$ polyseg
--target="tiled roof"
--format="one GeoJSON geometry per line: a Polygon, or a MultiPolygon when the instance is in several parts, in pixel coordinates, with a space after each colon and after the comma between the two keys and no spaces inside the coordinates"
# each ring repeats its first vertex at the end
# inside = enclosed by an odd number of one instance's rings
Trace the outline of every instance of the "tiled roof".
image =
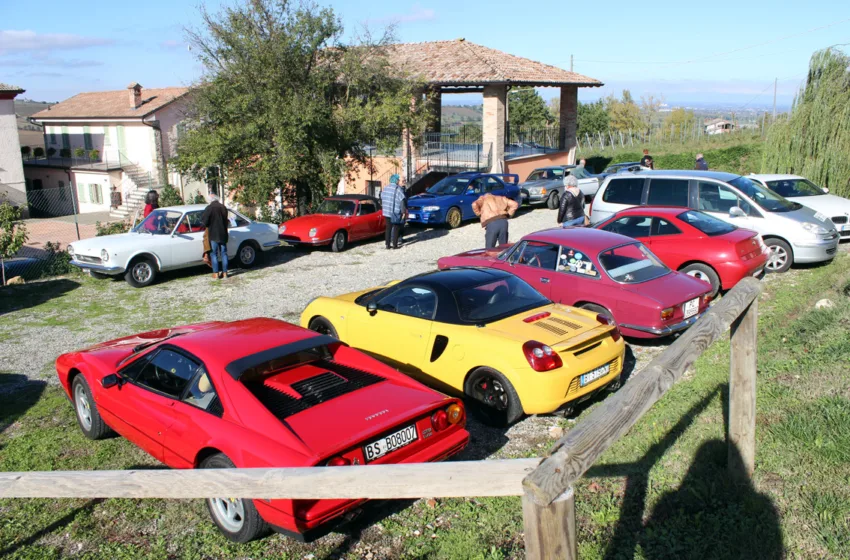
{"type": "Polygon", "coordinates": [[[407,74],[433,85],[465,85],[514,84],[544,86],[575,85],[582,87],[603,86],[601,81],[559,68],[458,39],[459,40],[400,44],[389,46],[387,54],[391,65],[407,74]]]}
{"type": "Polygon", "coordinates": [[[141,93],[142,103],[136,110],[130,106],[128,90],[80,93],[47,109],[32,115],[32,119],[87,118],[140,118],[148,115],[187,93],[190,88],[182,87],[171,87],[169,88],[142,88],[141,93]]]}
{"type": "Polygon", "coordinates": [[[0,82],[0,93],[22,93],[26,90],[17,86],[7,84],[0,82]]]}

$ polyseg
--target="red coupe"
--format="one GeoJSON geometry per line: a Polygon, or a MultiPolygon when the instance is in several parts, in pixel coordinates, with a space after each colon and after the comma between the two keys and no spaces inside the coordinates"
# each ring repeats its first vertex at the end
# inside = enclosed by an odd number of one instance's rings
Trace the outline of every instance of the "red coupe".
{"type": "Polygon", "coordinates": [[[482,249],[439,259],[439,268],[463,266],[492,267],[511,272],[531,284],[545,296],[555,302],[590,310],[613,318],[625,336],[640,338],[662,337],[684,330],[696,321],[707,308],[710,300],[710,288],[705,282],[671,270],[642,244],[628,237],[595,229],[575,228],[556,228],[527,235],[511,247],[488,250],[482,249]]]}
{"type": "Polygon", "coordinates": [[[748,276],[759,276],[764,272],[770,253],[757,232],[737,227],[703,212],[681,208],[665,207],[634,207],[620,212],[595,227],[639,240],[645,245],[669,267],[705,281],[711,284],[713,297],[718,291],[731,289],[738,281],[748,276]]]}
{"type": "Polygon", "coordinates": [[[334,252],[343,251],[350,242],[367,239],[383,235],[385,230],[384,220],[379,200],[373,197],[364,195],[340,195],[326,198],[314,213],[289,220],[279,225],[279,239],[290,245],[330,246],[334,252]]]}
{"type": "MultiPolygon", "coordinates": [[[[459,401],[434,391],[333,338],[276,320],[258,318],[235,322],[211,322],[142,333],[60,356],[56,363],[59,380],[72,401],[81,430],[89,439],[100,439],[113,429],[171,468],[316,467],[374,463],[408,463],[442,461],[466,447],[469,435],[465,428],[465,410],[459,401]]],[[[210,514],[222,533],[235,542],[247,542],[273,529],[307,542],[325,533],[346,514],[362,505],[366,500],[254,500],[226,497],[207,500],[210,514]]]]}

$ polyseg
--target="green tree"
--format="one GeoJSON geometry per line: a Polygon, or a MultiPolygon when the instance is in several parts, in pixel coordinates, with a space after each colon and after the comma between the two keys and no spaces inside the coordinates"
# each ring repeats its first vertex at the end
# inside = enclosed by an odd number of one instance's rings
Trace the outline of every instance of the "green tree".
{"type": "Polygon", "coordinates": [[[27,240],[28,236],[25,224],[20,221],[20,210],[5,201],[0,204],[0,269],[2,269],[2,285],[6,285],[5,266],[5,260],[13,257],[23,246],[27,240]]]}
{"type": "Polygon", "coordinates": [[[511,127],[516,129],[530,127],[541,127],[549,125],[555,120],[548,109],[546,104],[542,97],[538,94],[534,88],[523,88],[510,91],[508,102],[508,111],[511,127]]]}
{"type": "Polygon", "coordinates": [[[619,100],[611,96],[607,99],[607,106],[610,122],[610,127],[617,132],[622,132],[638,130],[642,127],[643,122],[640,109],[634,101],[629,90],[623,90],[622,99],[619,100]]]}
{"type": "Polygon", "coordinates": [[[202,30],[189,32],[189,38],[207,74],[194,90],[188,121],[194,123],[178,143],[177,169],[202,178],[206,167],[221,166],[239,201],[251,205],[265,204],[280,187],[293,186],[299,215],[306,212],[312,200],[328,192],[351,167],[365,162],[368,154],[362,147],[376,139],[393,136],[406,126],[417,137],[424,128],[430,107],[423,101],[420,86],[390,68],[386,53],[394,39],[391,29],[376,39],[366,32],[350,44],[342,43],[343,27],[332,9],[286,0],[250,0],[247,4],[226,8],[215,16],[201,9],[202,30]]]}
{"type": "Polygon", "coordinates": [[[159,197],[159,203],[160,207],[184,205],[184,201],[177,190],[173,185],[169,184],[162,188],[159,197]]]}
{"type": "Polygon", "coordinates": [[[610,126],[610,116],[604,100],[600,100],[590,103],[579,103],[577,110],[577,135],[580,141],[586,134],[593,135],[602,132],[607,132],[610,126]]]}
{"type": "Polygon", "coordinates": [[[681,135],[683,131],[692,131],[696,123],[693,111],[689,111],[681,108],[674,109],[664,117],[662,126],[665,133],[672,132],[673,136],[681,135]]]}
{"type": "Polygon", "coordinates": [[[768,130],[761,168],[762,172],[775,173],[793,173],[801,175],[841,196],[850,196],[850,100],[850,56],[835,49],[826,49],[817,52],[812,56],[806,83],[795,99],[790,115],[786,118],[778,119],[768,130]]]}
{"type": "Polygon", "coordinates": [[[660,112],[661,108],[664,103],[664,96],[659,96],[657,97],[653,94],[641,95],[641,102],[640,106],[641,110],[641,115],[643,119],[645,127],[645,131],[651,129],[653,125],[660,121],[660,112]]]}

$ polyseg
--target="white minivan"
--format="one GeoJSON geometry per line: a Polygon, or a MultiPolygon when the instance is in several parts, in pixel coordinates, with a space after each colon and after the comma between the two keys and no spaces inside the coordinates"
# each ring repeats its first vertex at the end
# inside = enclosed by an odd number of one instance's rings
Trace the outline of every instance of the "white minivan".
{"type": "Polygon", "coordinates": [[[830,219],[826,215],[786,199],[748,178],[728,173],[708,171],[666,170],[662,171],[644,171],[609,176],[600,187],[592,202],[589,214],[592,223],[599,223],[618,211],[635,206],[681,206],[705,212],[736,226],[757,231],[771,250],[772,254],[766,268],[772,272],[785,272],[794,263],[813,263],[831,260],[835,256],[839,240],[839,234],[830,219]]]}

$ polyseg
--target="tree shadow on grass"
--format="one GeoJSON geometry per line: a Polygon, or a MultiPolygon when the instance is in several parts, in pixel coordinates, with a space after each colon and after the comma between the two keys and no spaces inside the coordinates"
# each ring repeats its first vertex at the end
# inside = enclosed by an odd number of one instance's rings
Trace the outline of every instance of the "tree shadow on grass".
{"type": "Polygon", "coordinates": [[[94,499],[88,501],[84,505],[74,509],[59,519],[47,526],[33,533],[29,536],[13,543],[9,546],[0,550],[0,558],[8,556],[13,554],[22,548],[29,546],[37,542],[40,538],[72,523],[77,516],[84,513],[89,513],[93,510],[95,506],[104,501],[103,499],[94,499]]]}
{"type": "Polygon", "coordinates": [[[42,281],[21,285],[7,286],[0,288],[0,315],[33,307],[40,305],[50,300],[61,296],[79,287],[80,283],[64,278],[42,281]]]}
{"type": "MultiPolygon", "coordinates": [[[[47,382],[40,380],[31,380],[22,374],[0,373],[0,434],[2,434],[33,406],[37,403],[43,393],[47,382]]],[[[0,451],[4,446],[0,444],[0,451]]]]}

